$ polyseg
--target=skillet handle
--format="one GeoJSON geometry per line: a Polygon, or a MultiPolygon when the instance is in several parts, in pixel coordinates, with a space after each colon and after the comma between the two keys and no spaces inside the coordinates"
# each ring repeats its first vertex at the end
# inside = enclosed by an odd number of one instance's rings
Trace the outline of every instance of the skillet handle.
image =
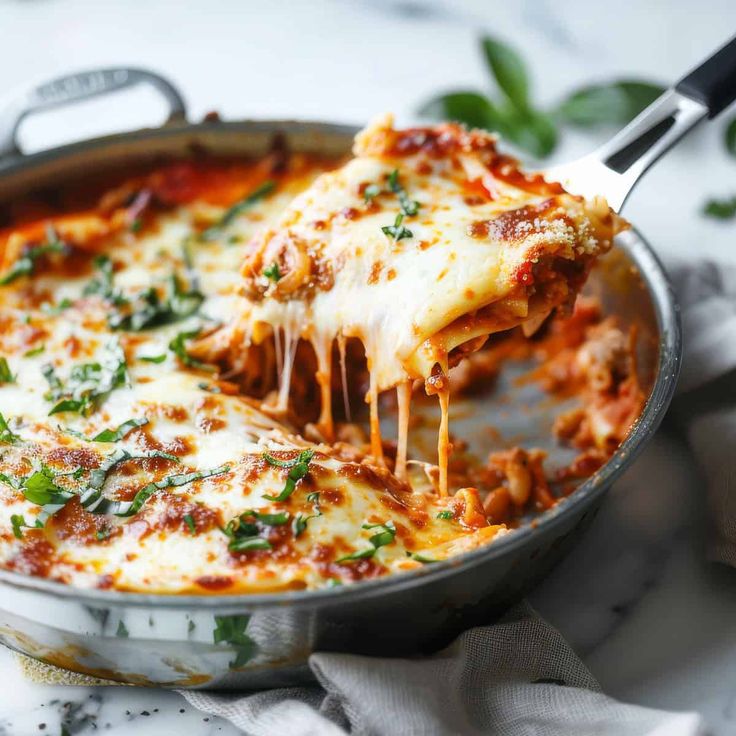
{"type": "Polygon", "coordinates": [[[148,70],[133,68],[107,68],[79,72],[56,78],[40,84],[33,84],[0,101],[0,159],[8,155],[21,153],[16,142],[17,132],[21,121],[30,114],[103,95],[143,84],[149,84],[163,96],[168,106],[167,123],[186,121],[186,108],[184,100],[176,88],[165,78],[148,70]]]}
{"type": "Polygon", "coordinates": [[[705,105],[708,109],[708,118],[712,119],[736,99],[736,37],[734,37],[712,56],[678,82],[675,87],[676,91],[705,105]]]}

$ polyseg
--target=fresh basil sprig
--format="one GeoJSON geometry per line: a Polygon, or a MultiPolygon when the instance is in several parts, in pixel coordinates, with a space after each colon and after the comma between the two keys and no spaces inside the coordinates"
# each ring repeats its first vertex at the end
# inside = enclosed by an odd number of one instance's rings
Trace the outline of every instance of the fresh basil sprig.
{"type": "Polygon", "coordinates": [[[638,80],[617,80],[612,82],[587,86],[572,93],[551,109],[543,110],[532,101],[530,77],[523,59],[512,47],[487,35],[480,40],[482,55],[499,91],[493,97],[473,90],[458,90],[436,96],[420,107],[419,114],[435,119],[445,119],[461,122],[471,127],[487,129],[498,133],[535,157],[544,158],[553,152],[558,142],[558,126],[566,124],[589,127],[604,125],[623,125],[634,117],[665,90],[662,86],[638,80]]]}

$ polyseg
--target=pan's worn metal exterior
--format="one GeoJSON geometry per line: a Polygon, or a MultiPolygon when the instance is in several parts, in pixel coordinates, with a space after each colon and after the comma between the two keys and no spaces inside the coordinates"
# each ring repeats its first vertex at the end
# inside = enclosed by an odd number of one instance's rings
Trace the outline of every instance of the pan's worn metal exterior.
{"type": "MultiPolygon", "coordinates": [[[[625,324],[635,319],[643,333],[641,363],[651,376],[651,393],[641,419],[611,460],[569,497],[534,521],[485,548],[410,573],[322,591],[246,596],[164,596],[80,589],[0,570],[0,641],[35,658],[70,669],[120,681],[173,687],[254,688],[292,684],[308,676],[307,659],[312,651],[335,651],[398,656],[429,652],[447,643],[464,628],[490,619],[531,588],[563,556],[590,521],[609,487],[637,456],[657,428],[673,394],[681,352],[679,319],[673,293],[658,259],[637,232],[629,231],[617,240],[617,248],[592,275],[590,287],[625,324]]],[[[183,100],[169,83],[148,72],[118,68],[75,75],[37,87],[0,111],[0,203],[31,189],[56,187],[80,174],[165,157],[183,157],[203,148],[215,154],[258,154],[267,151],[276,135],[283,136],[292,149],[327,154],[347,153],[355,130],[346,126],[282,121],[186,123],[183,100]],[[104,137],[24,157],[14,144],[18,119],[35,110],[141,82],[152,83],[167,99],[172,114],[162,128],[104,137]]]]}

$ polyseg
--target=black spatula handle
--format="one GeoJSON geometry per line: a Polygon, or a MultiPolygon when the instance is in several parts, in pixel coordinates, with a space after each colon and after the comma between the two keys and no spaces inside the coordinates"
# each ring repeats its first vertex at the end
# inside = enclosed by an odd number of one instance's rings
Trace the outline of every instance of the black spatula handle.
{"type": "Polygon", "coordinates": [[[708,117],[713,118],[736,99],[736,36],[712,56],[678,82],[675,87],[676,91],[706,105],[709,111],[708,117]]]}

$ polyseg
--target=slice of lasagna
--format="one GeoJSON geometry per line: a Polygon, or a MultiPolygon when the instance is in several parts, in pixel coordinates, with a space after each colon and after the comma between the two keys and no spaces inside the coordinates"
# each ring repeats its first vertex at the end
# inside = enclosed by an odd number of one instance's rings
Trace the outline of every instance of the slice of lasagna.
{"type": "Polygon", "coordinates": [[[411,386],[416,379],[424,381],[427,392],[438,394],[442,409],[439,444],[440,493],[447,494],[448,400],[447,370],[465,354],[480,349],[490,334],[520,325],[531,334],[555,307],[570,308],[596,257],[608,250],[621,223],[602,198],[590,202],[565,192],[559,184],[521,172],[515,160],[497,152],[493,136],[452,124],[395,131],[388,115],[358,135],[354,147],[355,158],[337,170],[324,173],[283,211],[277,222],[257,235],[249,245],[243,271],[249,304],[238,334],[250,346],[273,340],[280,357],[281,377],[277,408],[287,409],[296,345],[300,339],[311,341],[319,364],[316,376],[323,390],[319,428],[327,441],[333,438],[331,379],[333,344],[337,343],[343,356],[345,339],[358,338],[365,350],[370,377],[371,446],[374,459],[383,463],[377,404],[378,392],[398,387],[399,430],[396,474],[404,478],[411,386]]]}

